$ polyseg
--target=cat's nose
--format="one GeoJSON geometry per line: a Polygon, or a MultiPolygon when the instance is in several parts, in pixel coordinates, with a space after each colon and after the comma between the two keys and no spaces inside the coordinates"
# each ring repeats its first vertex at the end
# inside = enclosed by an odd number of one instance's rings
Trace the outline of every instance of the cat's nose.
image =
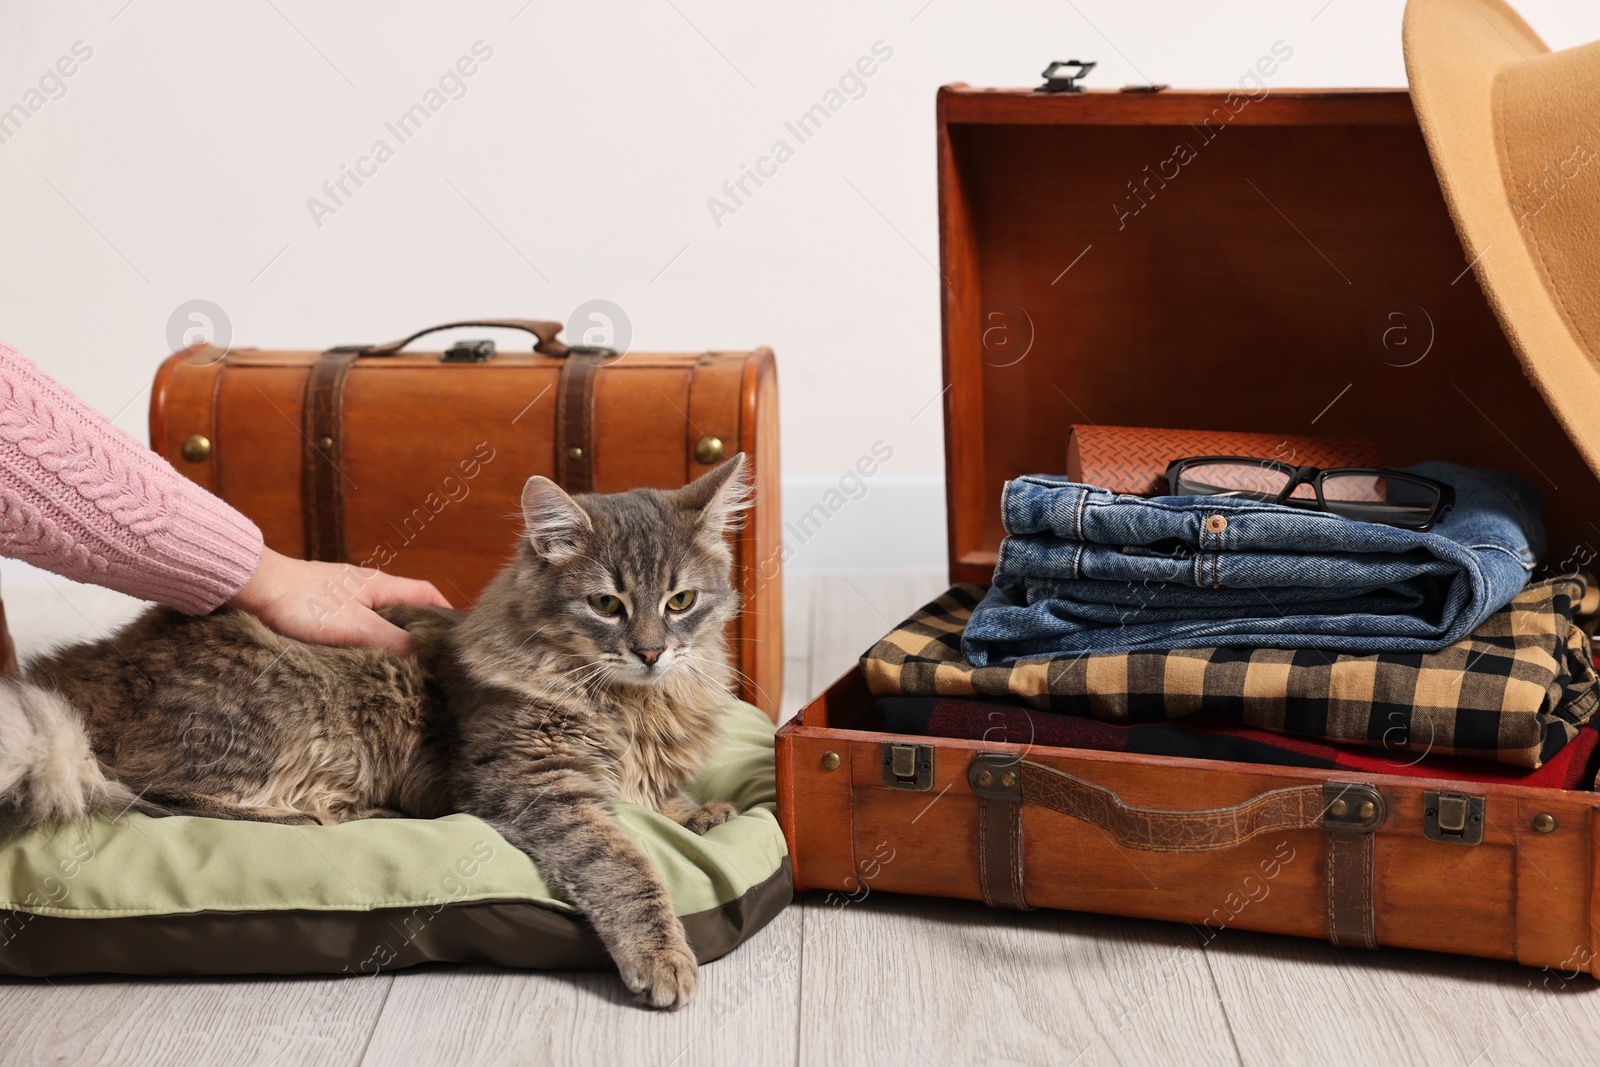
{"type": "Polygon", "coordinates": [[[661,655],[665,651],[662,647],[648,648],[633,647],[632,651],[648,666],[654,666],[661,655]]]}

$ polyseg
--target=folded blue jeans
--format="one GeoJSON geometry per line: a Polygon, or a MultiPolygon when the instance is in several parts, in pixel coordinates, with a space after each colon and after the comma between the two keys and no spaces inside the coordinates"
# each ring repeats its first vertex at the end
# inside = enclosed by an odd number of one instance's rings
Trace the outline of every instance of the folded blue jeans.
{"type": "Polygon", "coordinates": [[[992,587],[974,612],[962,638],[962,654],[977,667],[1037,656],[1221,646],[1319,649],[1340,652],[1433,652],[1464,637],[1522,590],[1544,549],[1538,490],[1519,475],[1427,462],[1408,469],[1454,486],[1456,505],[1430,532],[1417,532],[1288,506],[1224,497],[1133,497],[1049,476],[1028,476],[1007,483],[1001,500],[1005,531],[992,587]]]}

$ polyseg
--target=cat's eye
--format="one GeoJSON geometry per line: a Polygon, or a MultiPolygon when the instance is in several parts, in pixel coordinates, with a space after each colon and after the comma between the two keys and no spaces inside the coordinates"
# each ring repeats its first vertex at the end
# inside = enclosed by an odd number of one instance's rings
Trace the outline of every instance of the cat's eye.
{"type": "Polygon", "coordinates": [[[615,616],[622,610],[623,604],[620,598],[611,594],[594,594],[587,597],[588,604],[598,613],[605,616],[615,616]]]}
{"type": "Polygon", "coordinates": [[[682,590],[669,597],[666,603],[668,610],[676,612],[687,611],[695,602],[697,593],[693,590],[682,590]]]}

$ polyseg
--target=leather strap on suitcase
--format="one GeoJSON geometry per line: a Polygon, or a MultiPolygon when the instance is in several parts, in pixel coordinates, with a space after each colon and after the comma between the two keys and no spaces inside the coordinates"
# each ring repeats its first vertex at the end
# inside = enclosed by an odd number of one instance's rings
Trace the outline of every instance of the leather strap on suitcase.
{"type": "Polygon", "coordinates": [[[312,367],[307,378],[304,409],[302,482],[304,527],[308,559],[338,562],[346,560],[343,473],[339,466],[344,383],[351,367],[358,358],[384,358],[398,355],[408,344],[432,333],[468,327],[518,329],[535,335],[534,352],[565,358],[558,391],[556,481],[570,493],[592,492],[593,377],[610,350],[570,346],[556,339],[563,326],[554,320],[478,319],[431,326],[385,344],[339,346],[324,352],[312,367]]]}
{"type": "Polygon", "coordinates": [[[557,482],[570,493],[593,492],[593,426],[595,378],[601,363],[585,354],[570,354],[563,365],[559,378],[555,437],[557,449],[556,464],[557,482]]]}
{"type": "Polygon", "coordinates": [[[1377,948],[1373,894],[1374,833],[1387,814],[1383,796],[1369,785],[1353,783],[1312,784],[1271,790],[1234,806],[1188,811],[1151,809],[1129,805],[1114,791],[1033,761],[997,754],[979,754],[968,765],[968,782],[978,799],[978,866],[983,898],[990,906],[1027,909],[1022,844],[1022,810],[1028,803],[1092,824],[1118,846],[1142,851],[1196,853],[1231,849],[1261,834],[1322,828],[1326,842],[1325,888],[1328,939],[1338,945],[1377,948]]]}
{"type": "Polygon", "coordinates": [[[350,367],[360,354],[358,350],[336,349],[325,353],[311,368],[307,377],[303,436],[302,489],[304,504],[303,518],[308,559],[342,562],[345,558],[342,473],[339,467],[343,386],[350,367]]]}

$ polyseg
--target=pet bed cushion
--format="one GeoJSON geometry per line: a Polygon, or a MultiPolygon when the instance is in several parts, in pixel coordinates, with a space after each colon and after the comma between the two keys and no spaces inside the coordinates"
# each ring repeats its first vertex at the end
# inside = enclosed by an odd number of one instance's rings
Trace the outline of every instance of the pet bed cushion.
{"type": "MultiPolygon", "coordinates": [[[[307,827],[183,817],[153,819],[131,813],[44,828],[0,844],[0,975],[43,977],[105,972],[146,975],[272,973],[371,974],[433,961],[544,969],[606,968],[612,965],[601,944],[576,910],[559,898],[530,860],[479,819],[460,814],[434,820],[386,819],[307,827]]],[[[724,716],[727,740],[689,790],[697,799],[730,799],[743,814],[700,837],[648,809],[619,803],[617,815],[631,837],[658,865],[701,962],[726,954],[770,921],[792,898],[787,850],[776,816],[772,725],[760,710],[738,702],[724,716]]]]}

